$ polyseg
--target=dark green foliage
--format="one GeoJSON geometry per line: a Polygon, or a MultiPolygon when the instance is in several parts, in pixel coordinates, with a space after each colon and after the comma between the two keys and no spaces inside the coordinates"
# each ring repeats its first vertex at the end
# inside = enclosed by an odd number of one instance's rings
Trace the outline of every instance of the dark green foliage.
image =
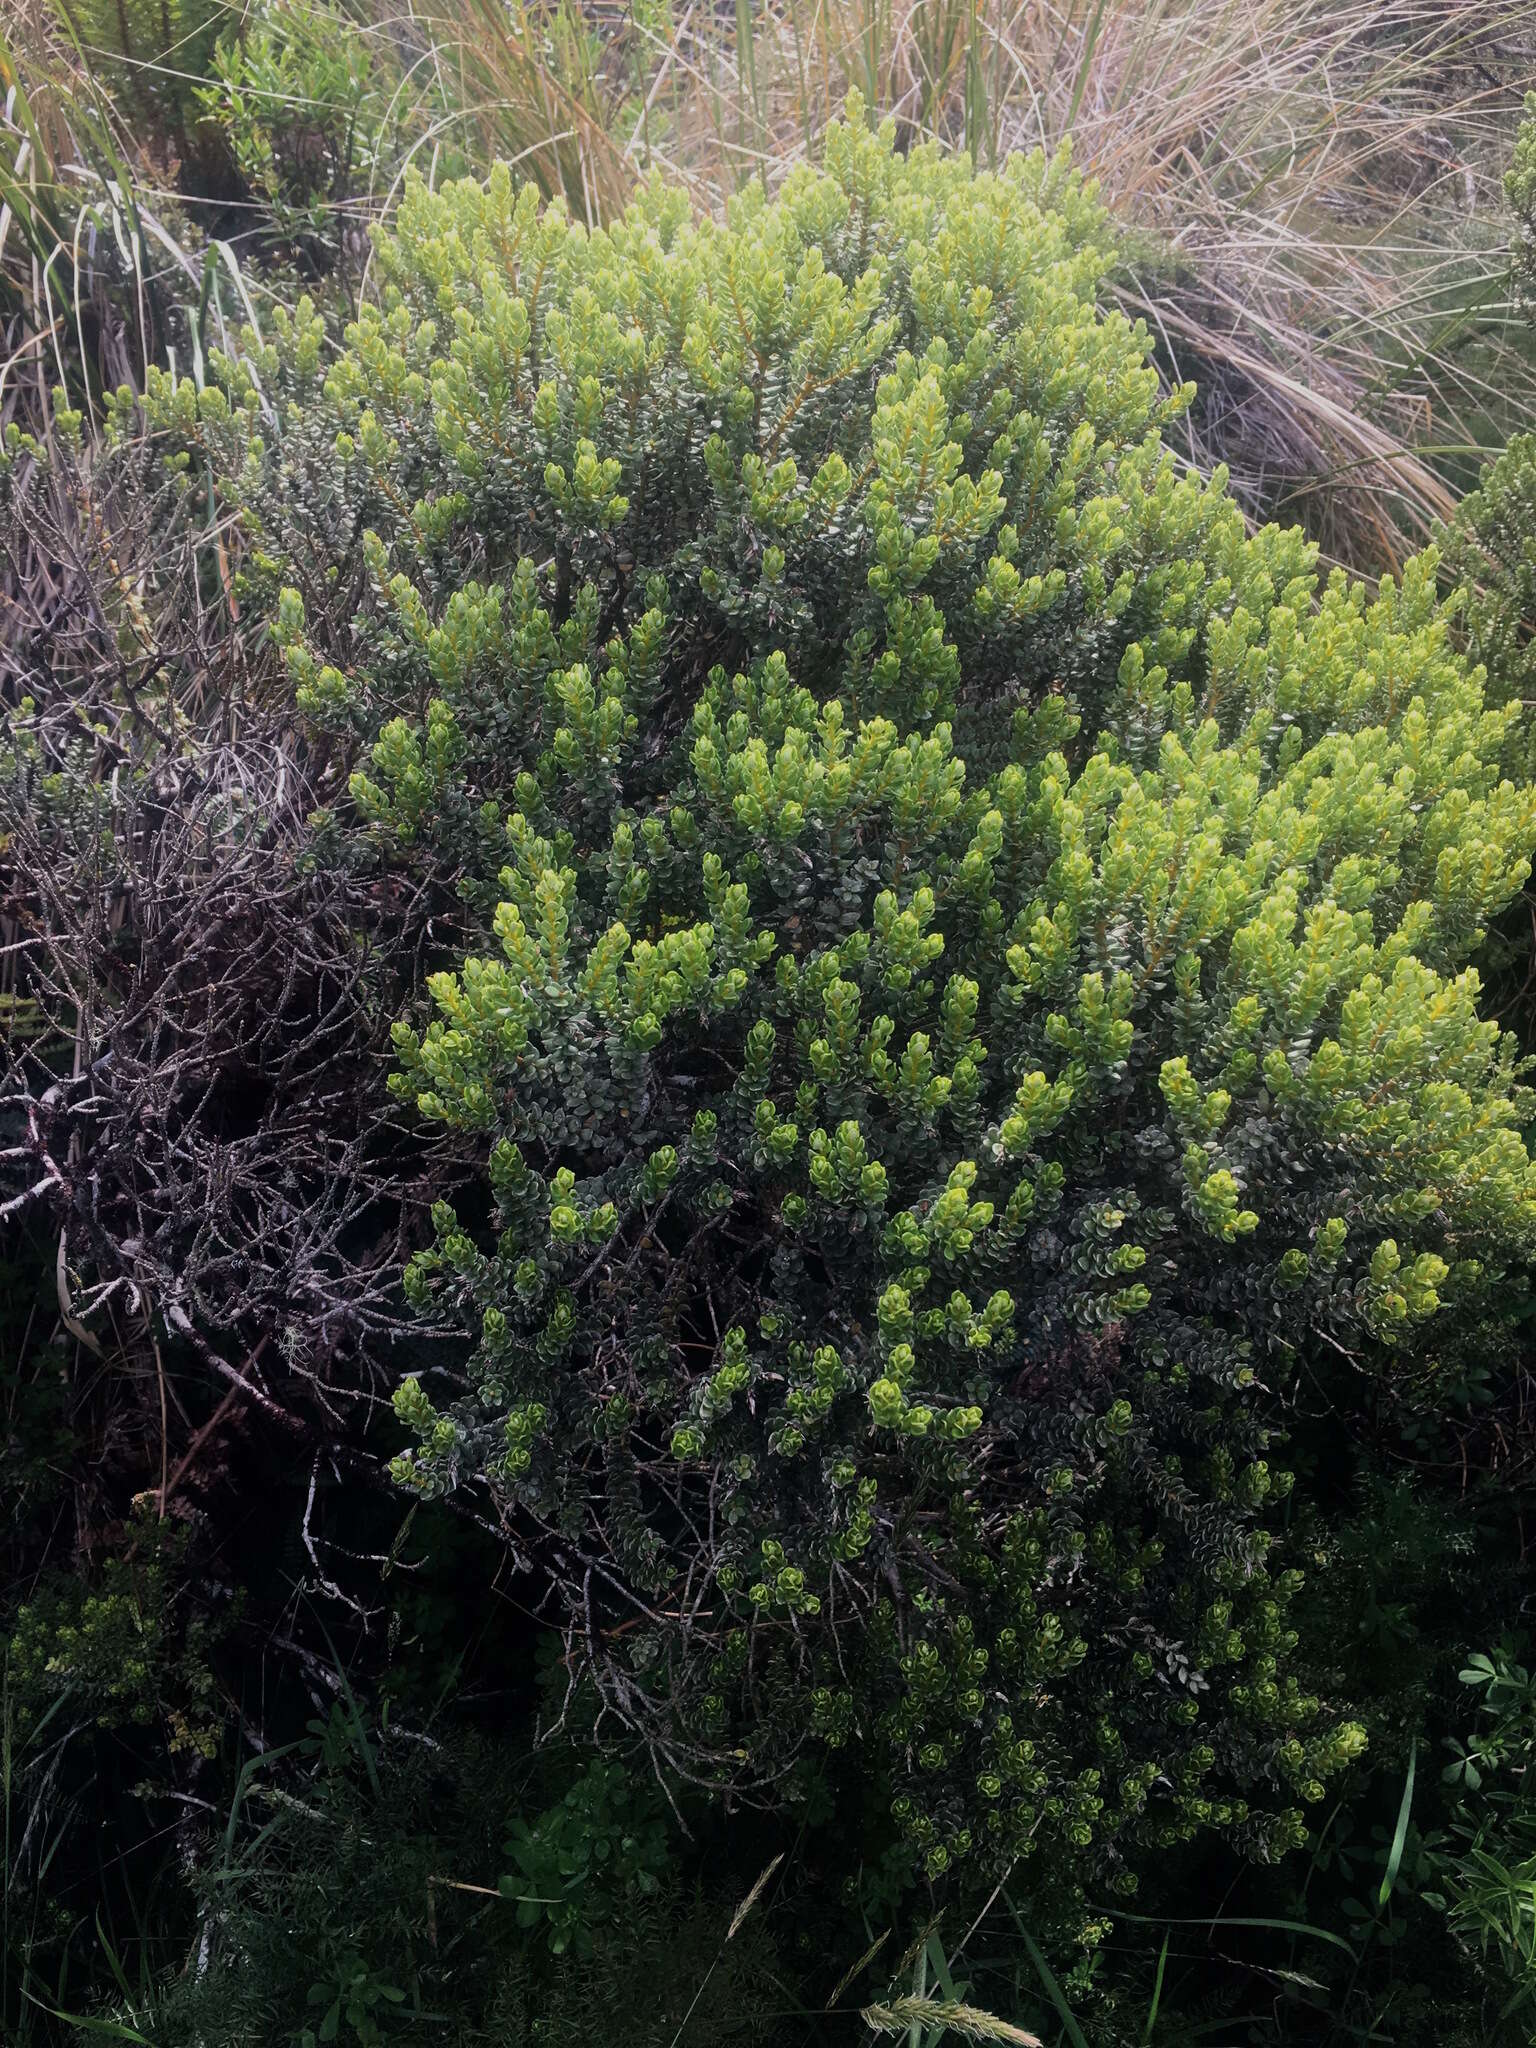
{"type": "Polygon", "coordinates": [[[636,1781],[623,1764],[597,1761],[587,1766],[558,1805],[531,1820],[518,1820],[504,1849],[515,1870],[499,1880],[503,1894],[516,1902],[519,1927],[547,1926],[551,1953],[591,1952],[593,1926],[621,1926],[634,1903],[657,1893],[669,1854],[661,1788],[636,1781]]]}
{"type": "Polygon", "coordinates": [[[119,1554],[106,1558],[98,1576],[79,1571],[50,1575],[19,1610],[4,1650],[9,1708],[16,1733],[23,1739],[62,1708],[70,1719],[85,1718],[104,1730],[162,1722],[168,1750],[213,1755],[223,1715],[217,1710],[209,1648],[218,1631],[213,1618],[188,1602],[180,1568],[189,1533],[157,1522],[151,1503],[144,1503],[119,1554]]]}
{"type": "Polygon", "coordinates": [[[1451,1741],[1452,1759],[1444,1768],[1444,1780],[1461,1794],[1452,1826],[1453,1851],[1446,1859],[1445,1885],[1450,1923],[1462,1940],[1493,1961],[1495,1971],[1511,1988],[1500,2018],[1519,2017],[1528,2026],[1536,2000],[1536,1781],[1536,1681],[1507,1643],[1493,1653],[1474,1652],[1459,1677],[1476,1702],[1476,1712],[1466,1736],[1451,1741]]]}
{"type": "Polygon", "coordinates": [[[0,1495],[7,1503],[12,1568],[24,1553],[25,1538],[56,1508],[76,1445],[71,1425],[62,1343],[29,1343],[46,1303],[45,1288],[51,1278],[37,1247],[19,1236],[9,1256],[0,1257],[0,1398],[5,1418],[4,1436],[0,1441],[0,1495]]]}
{"type": "Polygon", "coordinates": [[[1461,1786],[1446,1759],[1460,1755],[1469,1717],[1466,1688],[1456,1680],[1466,1641],[1498,1626],[1517,1608],[1522,1580],[1518,1536],[1510,1523],[1508,1490],[1482,1480],[1459,1497],[1435,1481],[1443,1444],[1398,1444],[1384,1431],[1361,1451],[1365,1477],[1349,1512],[1309,1510],[1300,1536],[1316,1563],[1308,1617],[1331,1656],[1322,1681],[1345,1686],[1360,1703],[1371,1736],[1367,1763],[1341,1789],[1309,1851],[1269,1895],[1264,1909],[1343,1937],[1351,1954],[1319,1939],[1290,1941],[1289,1963],[1316,1983],[1295,1983],[1288,1994],[1289,2026],[1277,2022],[1274,2035],[1349,2041],[1379,2033],[1403,2045],[1458,2040],[1518,2045],[1527,2037],[1517,2016],[1503,2011],[1514,1988],[1500,1967],[1480,1958],[1466,1921],[1450,1908],[1466,1876],[1468,1842],[1494,1820],[1487,1791],[1461,1786]]]}
{"type": "Polygon", "coordinates": [[[226,11],[213,0],[77,0],[58,10],[67,33],[91,53],[98,68],[91,82],[104,105],[109,91],[139,141],[160,153],[169,149],[185,150],[198,118],[197,80],[205,76],[216,42],[226,21],[226,11]]]}
{"type": "Polygon", "coordinates": [[[159,1978],[143,1999],[114,2008],[116,2016],[165,2048],[211,2043],[244,2048],[334,2040],[360,2048],[402,2037],[460,2044],[566,2043],[613,2038],[667,2048],[697,1991],[698,2041],[765,2039],[754,2010],[768,2004],[771,1949],[752,1923],[726,1942],[733,1899],[694,1896],[662,1842],[649,1854],[650,1885],[627,1896],[621,1920],[599,1913],[581,1921],[580,1965],[519,1933],[516,1908],[498,1898],[491,1877],[502,1833],[526,1791],[526,1771],[510,1768],[508,1750],[476,1739],[391,1735],[340,1704],[303,1746],[308,1755],[250,1759],[227,1822],[210,1843],[196,1883],[198,1921],[185,1964],[159,1978]]]}
{"type": "Polygon", "coordinates": [[[609,232],[586,234],[509,182],[411,190],[378,259],[385,288],[333,359],[308,308],[196,390],[152,381],[147,417],[232,503],[314,744],[358,757],[348,796],[317,820],[316,856],[395,874],[469,930],[396,1040],[402,1101],[484,1143],[491,1219],[440,1203],[407,1293],[474,1341],[464,1381],[402,1385],[400,1483],[430,1495],[479,1481],[526,1527],[568,1599],[570,1653],[625,1721],[691,1776],[796,1802],[840,1758],[881,1780],[917,1868],[1048,1886],[1066,1901],[1128,1892],[1172,1848],[1214,1830],[1250,1859],[1281,1856],[1364,1735],[1310,1685],[1270,1390],[1334,1357],[1411,1403],[1480,1355],[1497,1371],[1506,1276],[1529,1253],[1536,1193],[1512,1048],[1482,1020],[1468,957],[1526,875],[1536,797],[1503,774],[1518,722],[1452,652],[1429,557],[1370,603],[1290,532],[1248,533],[1221,486],[1178,473],[1143,331],[1095,312],[1101,222],[1089,194],[1039,159],[985,179],[929,150],[901,159],[856,117],[772,204],[751,193],[714,229],[656,183],[609,232]]]}

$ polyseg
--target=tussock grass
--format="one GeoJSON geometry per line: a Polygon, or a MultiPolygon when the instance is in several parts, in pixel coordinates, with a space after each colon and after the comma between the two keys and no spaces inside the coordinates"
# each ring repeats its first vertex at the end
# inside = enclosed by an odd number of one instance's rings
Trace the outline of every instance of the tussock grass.
{"type": "MultiPolygon", "coordinates": [[[[1126,231],[1120,298],[1154,333],[1164,374],[1200,384],[1186,452],[1203,469],[1225,461],[1251,514],[1304,519],[1330,554],[1364,568],[1393,568],[1449,514],[1480,458],[1536,407],[1530,332],[1511,313],[1500,175],[1536,60],[1536,25],[1524,0],[902,0],[776,0],[768,6],[662,0],[346,0],[399,102],[417,94],[426,108],[392,172],[334,200],[356,222],[387,207],[406,172],[503,156],[593,224],[613,214],[639,173],[656,167],[714,208],[751,175],[775,184],[816,142],[852,85],[896,117],[903,140],[937,139],[990,166],[1016,148],[1071,146],[1126,231]]],[[[10,316],[0,376],[95,349],[103,377],[175,344],[178,320],[165,303],[201,296],[201,237],[213,226],[239,248],[227,207],[173,204],[200,143],[187,113],[189,65],[243,14],[194,0],[154,8],[97,0],[0,0],[0,293],[10,316]],[[103,302],[102,249],[126,314],[115,329],[103,302]]]]}
{"type": "Polygon", "coordinates": [[[1014,148],[1070,146],[1129,232],[1122,299],[1156,334],[1165,371],[1201,384],[1187,452],[1203,468],[1224,460],[1251,512],[1304,518],[1337,557],[1392,567],[1447,514],[1476,463],[1536,401],[1529,341],[1511,317],[1501,176],[1536,49],[1530,10],[1507,0],[1353,0],[1002,0],[997,7],[929,0],[882,7],[860,0],[757,11],[748,40],[704,29],[666,56],[667,83],[682,91],[672,167],[708,176],[713,194],[752,169],[773,180],[813,142],[850,83],[893,112],[910,137],[935,137],[993,164],[1014,148]]]}

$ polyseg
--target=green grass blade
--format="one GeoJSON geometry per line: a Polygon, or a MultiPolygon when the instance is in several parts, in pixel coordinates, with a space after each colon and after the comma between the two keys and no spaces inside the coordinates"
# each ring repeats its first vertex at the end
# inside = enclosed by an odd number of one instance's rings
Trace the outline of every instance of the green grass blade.
{"type": "Polygon", "coordinates": [[[1092,69],[1095,51],[1105,18],[1107,0],[1099,0],[1086,37],[1074,84],[1070,106],[1065,125],[1065,133],[1070,135],[1074,128],[1092,69]]]}
{"type": "Polygon", "coordinates": [[[125,1970],[115,1946],[102,1922],[99,1908],[95,1916],[95,1926],[101,1950],[107,1961],[110,1970],[131,2010],[134,1995],[125,1970]]]}
{"type": "Polygon", "coordinates": [[[24,1986],[23,1993],[30,2003],[73,2028],[97,2032],[122,2041],[138,2044],[138,2048],[155,2048],[155,2044],[141,2033],[118,2023],[69,2013],[48,2004],[24,1986]]]}
{"type": "Polygon", "coordinates": [[[1411,1744],[1407,1771],[1396,1824],[1385,1871],[1378,1894],[1378,1906],[1385,1907],[1394,1888],[1400,1870],[1407,1834],[1415,1785],[1417,1741],[1415,1736],[1411,1744]]]}
{"type": "Polygon", "coordinates": [[[1073,2048],[1088,2048],[1087,2040],[1066,2002],[1058,1982],[1010,1896],[1005,1891],[1002,1896],[1048,1997],[1062,2022],[1064,2030],[1073,2048]]]}
{"type": "MultiPolygon", "coordinates": [[[[973,9],[965,61],[965,124],[966,146],[974,166],[979,166],[984,141],[991,142],[991,125],[988,106],[987,91],[973,9]]],[[[988,148],[990,165],[995,169],[995,149],[988,148]]]]}
{"type": "Polygon", "coordinates": [[[1353,1959],[1356,1953],[1354,1947],[1342,1937],[1328,1930],[1303,1922],[1267,1916],[1146,1916],[1128,1912],[1116,1907],[1096,1905],[1095,1912],[1131,1923],[1164,1928],[1176,1925],[1197,1927],[1246,1928],[1295,1934],[1329,1943],[1353,1959]]]}
{"type": "Polygon", "coordinates": [[[1142,2035],[1142,2048],[1150,2048],[1161,1999],[1169,1947],[1170,1935],[1165,1931],[1158,1960],[1156,1975],[1149,2008],[1142,2035]]]}

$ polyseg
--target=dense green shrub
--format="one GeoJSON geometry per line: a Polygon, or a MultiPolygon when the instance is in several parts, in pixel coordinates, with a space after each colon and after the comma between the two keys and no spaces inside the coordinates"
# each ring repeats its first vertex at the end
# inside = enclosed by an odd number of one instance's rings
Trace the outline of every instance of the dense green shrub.
{"type": "MultiPolygon", "coordinates": [[[[1484,468],[1477,486],[1463,502],[1446,549],[1447,569],[1467,586],[1463,631],[1469,654],[1486,666],[1493,700],[1521,702],[1536,695],[1536,435],[1519,434],[1484,468]]],[[[1532,761],[1530,733],[1522,725],[1513,737],[1518,771],[1528,775],[1532,761]]]]}
{"type": "Polygon", "coordinates": [[[62,1709],[105,1730],[163,1723],[168,1749],[210,1757],[217,1749],[221,1715],[208,1653],[219,1631],[211,1617],[192,1608],[179,1569],[189,1544],[187,1533],[158,1522],[148,1507],[136,1512],[121,1553],[105,1559],[99,1575],[52,1573],[18,1610],[13,1632],[1,1642],[8,1694],[8,1710],[19,1736],[29,1736],[62,1709]]]}
{"type": "Polygon", "coordinates": [[[332,356],[305,307],[196,389],[153,380],[145,409],[199,492],[209,471],[241,524],[246,605],[266,601],[314,750],[357,770],[316,824],[314,859],[371,864],[432,917],[431,1014],[398,1026],[398,1096],[421,1117],[484,1135],[490,1209],[441,1205],[407,1292],[474,1339],[466,1380],[403,1384],[404,1487],[489,1486],[568,1593],[571,1655],[623,1717],[694,1777],[798,1797],[837,1751],[879,1778],[919,1867],[997,1873],[1019,1861],[1127,1891],[1149,1858],[1210,1828],[1260,1860],[1304,1839],[1303,1809],[1360,1746],[1359,1730],[1307,1689],[1270,1396],[1300,1375],[1428,1392],[1469,1345],[1495,1353],[1497,1291],[1531,1244],[1536,1178],[1518,1133],[1529,1106],[1466,959],[1525,876],[1536,795],[1500,776],[1517,721],[1452,651],[1430,557],[1370,601],[1289,531],[1248,532],[1222,484],[1179,472],[1143,329],[1096,312],[1101,216],[1061,166],[1017,159],[995,178],[867,132],[859,112],[773,202],[749,192],[718,227],[655,182],[609,232],[587,233],[509,179],[410,191],[377,260],[383,288],[332,356]]]}

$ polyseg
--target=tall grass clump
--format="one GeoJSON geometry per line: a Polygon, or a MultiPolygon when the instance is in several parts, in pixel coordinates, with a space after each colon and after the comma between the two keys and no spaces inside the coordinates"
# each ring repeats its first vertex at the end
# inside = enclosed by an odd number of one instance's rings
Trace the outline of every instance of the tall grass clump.
{"type": "Polygon", "coordinates": [[[1162,0],[1150,7],[1089,0],[1054,7],[922,3],[905,7],[851,5],[755,11],[750,35],[676,55],[668,79],[695,67],[700,81],[678,104],[681,161],[698,160],[703,129],[718,177],[779,170],[818,132],[850,82],[893,112],[911,135],[937,136],[992,165],[1012,146],[1070,147],[1131,237],[1120,294],[1152,324],[1168,374],[1197,378],[1204,394],[1185,431],[1185,450],[1200,464],[1225,461],[1250,508],[1304,517],[1335,554],[1395,563],[1451,505],[1456,461],[1500,442],[1533,393],[1529,348],[1509,327],[1498,186],[1522,86],[1536,57],[1526,11],[1497,0],[1450,8],[1404,0],[1339,7],[1313,0],[1162,0]]]}
{"type": "Polygon", "coordinates": [[[774,186],[819,138],[850,85],[893,113],[903,140],[938,139],[993,167],[1012,148],[1069,146],[1116,219],[1122,256],[1105,287],[1149,322],[1168,383],[1194,377],[1202,395],[1182,429],[1182,452],[1203,469],[1224,461],[1249,512],[1301,518],[1334,556],[1394,570],[1450,511],[1480,452],[1499,446],[1536,392],[1528,337],[1510,317],[1498,180],[1535,54],[1527,11],[1508,0],[1362,0],[1342,10],[1318,0],[1072,0],[1066,5],[784,0],[764,8],[505,6],[498,0],[434,0],[400,11],[374,0],[316,12],[269,0],[213,24],[176,13],[160,32],[94,0],[55,19],[29,11],[11,23],[16,143],[49,198],[35,224],[45,301],[28,320],[36,335],[68,304],[77,216],[104,230],[138,178],[189,201],[190,247],[210,232],[241,249],[299,237],[321,262],[362,247],[361,229],[397,195],[408,164],[432,178],[499,157],[589,223],[613,217],[641,172],[656,167],[709,207],[755,176],[774,186]],[[26,105],[49,107],[51,142],[27,144],[26,105]]]}
{"type": "MultiPolygon", "coordinates": [[[[1448,539],[1448,564],[1470,589],[1462,628],[1470,650],[1486,665],[1496,690],[1506,698],[1529,703],[1536,699],[1536,434],[1528,431],[1513,435],[1504,451],[1487,466],[1458,512],[1448,539]]],[[[1518,307],[1536,348],[1536,94],[1532,94],[1505,184],[1513,221],[1513,265],[1518,307]]]]}

